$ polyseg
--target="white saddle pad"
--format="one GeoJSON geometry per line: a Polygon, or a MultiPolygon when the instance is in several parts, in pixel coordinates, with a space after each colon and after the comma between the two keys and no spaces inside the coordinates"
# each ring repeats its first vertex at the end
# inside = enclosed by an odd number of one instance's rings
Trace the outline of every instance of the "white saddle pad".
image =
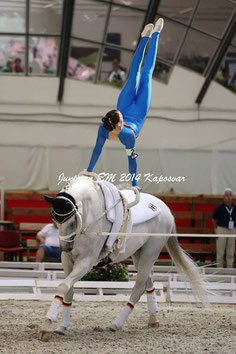
{"type": "MultiPolygon", "coordinates": [[[[106,209],[109,209],[116,201],[120,199],[119,191],[117,189],[112,183],[105,181],[100,181],[98,182],[102,189],[104,196],[106,209]]],[[[117,219],[119,219],[120,227],[123,219],[123,206],[121,201],[107,213],[107,217],[109,221],[113,223],[117,222],[117,219]]],[[[118,231],[118,229],[114,231],[118,231]]]]}
{"type": "MultiPolygon", "coordinates": [[[[117,231],[117,235],[110,235],[107,240],[106,242],[106,246],[110,248],[112,248],[115,241],[116,240],[123,222],[123,206],[118,189],[111,183],[107,181],[100,181],[98,182],[102,189],[105,201],[106,210],[113,206],[116,201],[120,200],[120,202],[107,213],[107,217],[110,222],[112,222],[112,226],[111,231],[112,233],[116,233],[117,231]]],[[[125,249],[125,241],[122,246],[123,250],[125,249]]]]}
{"type": "MultiPolygon", "coordinates": [[[[143,193],[141,191],[140,196],[140,202],[130,209],[131,213],[132,220],[132,224],[135,225],[149,220],[156,216],[161,212],[157,204],[157,198],[149,194],[143,193]]],[[[134,201],[135,197],[134,191],[130,190],[122,190],[121,192],[129,203],[133,201],[134,201]]]]}
{"type": "MultiPolygon", "coordinates": [[[[132,226],[149,220],[153,218],[159,214],[160,210],[157,205],[157,200],[154,196],[144,193],[140,193],[140,199],[139,203],[134,206],[130,208],[130,218],[127,227],[127,233],[131,232],[132,226]]],[[[107,240],[106,243],[107,246],[112,247],[119,234],[120,229],[123,221],[123,205],[121,201],[107,213],[107,218],[112,224],[111,233],[117,233],[117,235],[110,235],[107,240]]],[[[112,183],[105,181],[99,181],[104,196],[106,209],[110,208],[116,201],[120,199],[119,193],[116,187],[112,183]]],[[[128,203],[134,202],[135,196],[133,190],[121,190],[122,195],[124,196],[128,203]]],[[[119,252],[124,254],[126,247],[126,237],[123,237],[119,239],[120,241],[120,245],[119,252]]]]}

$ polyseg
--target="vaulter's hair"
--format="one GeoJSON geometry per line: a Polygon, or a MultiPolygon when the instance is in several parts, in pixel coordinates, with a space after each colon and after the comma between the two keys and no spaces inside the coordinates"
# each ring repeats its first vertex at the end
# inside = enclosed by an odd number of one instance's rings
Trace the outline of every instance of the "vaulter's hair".
{"type": "Polygon", "coordinates": [[[103,124],[105,129],[109,130],[107,131],[113,131],[111,130],[115,129],[116,125],[119,121],[119,115],[118,110],[112,110],[108,112],[102,119],[103,124]]]}

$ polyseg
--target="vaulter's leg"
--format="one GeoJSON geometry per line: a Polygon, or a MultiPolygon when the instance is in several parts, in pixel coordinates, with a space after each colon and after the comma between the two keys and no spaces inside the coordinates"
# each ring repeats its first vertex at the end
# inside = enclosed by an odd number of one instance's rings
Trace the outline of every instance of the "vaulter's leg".
{"type": "Polygon", "coordinates": [[[139,85],[135,99],[135,102],[141,115],[145,118],[149,109],[151,98],[151,90],[152,76],[156,61],[157,52],[158,46],[159,35],[163,27],[164,23],[163,19],[160,18],[157,22],[155,26],[153,31],[149,48],[146,56],[144,65],[139,85]]]}
{"type": "Polygon", "coordinates": [[[139,80],[140,70],[146,47],[150,36],[152,32],[153,27],[152,23],[145,26],[145,27],[142,33],[142,38],[136,50],[131,62],[129,74],[125,84],[122,89],[119,96],[117,104],[117,109],[121,111],[128,107],[133,103],[135,98],[137,85],[139,80]]]}

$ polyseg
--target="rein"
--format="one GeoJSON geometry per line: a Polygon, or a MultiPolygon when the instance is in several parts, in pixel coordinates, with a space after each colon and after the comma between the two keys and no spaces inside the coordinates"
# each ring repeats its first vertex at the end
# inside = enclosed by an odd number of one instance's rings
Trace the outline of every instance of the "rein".
{"type": "Polygon", "coordinates": [[[87,229],[98,221],[105,215],[113,208],[121,201],[123,200],[121,198],[117,200],[111,207],[107,209],[98,217],[91,222],[85,227],[82,229],[80,233],[84,233],[85,234],[87,229]]]}

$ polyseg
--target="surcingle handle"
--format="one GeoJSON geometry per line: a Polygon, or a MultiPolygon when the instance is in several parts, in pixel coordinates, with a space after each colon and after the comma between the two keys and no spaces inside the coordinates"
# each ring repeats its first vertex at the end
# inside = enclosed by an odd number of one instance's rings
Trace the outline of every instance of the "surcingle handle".
{"type": "Polygon", "coordinates": [[[140,194],[139,190],[135,187],[132,188],[135,194],[135,200],[127,205],[128,210],[129,209],[133,207],[134,206],[139,203],[140,199],[140,194]]]}

